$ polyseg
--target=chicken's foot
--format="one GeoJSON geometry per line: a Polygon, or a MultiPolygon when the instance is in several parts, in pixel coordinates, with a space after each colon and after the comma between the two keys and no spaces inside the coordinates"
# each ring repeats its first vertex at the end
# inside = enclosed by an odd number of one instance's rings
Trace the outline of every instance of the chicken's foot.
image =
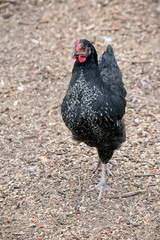
{"type": "Polygon", "coordinates": [[[96,189],[97,189],[101,192],[99,192],[98,200],[100,200],[102,196],[105,191],[110,191],[114,190],[115,191],[119,191],[114,189],[113,189],[108,186],[106,182],[106,164],[102,163],[102,170],[101,179],[99,183],[94,187],[90,188],[87,192],[92,191],[96,189]]]}

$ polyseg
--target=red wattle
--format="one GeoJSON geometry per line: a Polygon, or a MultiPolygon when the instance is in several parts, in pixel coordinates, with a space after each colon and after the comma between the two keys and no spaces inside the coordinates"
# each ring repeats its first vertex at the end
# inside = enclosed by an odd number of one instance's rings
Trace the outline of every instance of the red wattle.
{"type": "Polygon", "coordinates": [[[78,60],[80,60],[78,61],[82,63],[86,61],[86,57],[81,56],[79,56],[78,60]]]}

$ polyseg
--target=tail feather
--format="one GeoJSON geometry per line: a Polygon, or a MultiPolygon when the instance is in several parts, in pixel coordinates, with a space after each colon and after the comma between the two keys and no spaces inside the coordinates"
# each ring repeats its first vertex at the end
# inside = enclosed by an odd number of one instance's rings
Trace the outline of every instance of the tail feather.
{"type": "Polygon", "coordinates": [[[102,78],[104,82],[105,83],[110,86],[111,90],[113,90],[115,94],[116,92],[124,97],[126,96],[126,91],[124,87],[124,85],[122,81],[122,74],[117,63],[116,59],[114,55],[113,49],[111,45],[109,45],[106,50],[101,57],[100,61],[99,62],[99,67],[101,74],[102,78]]]}
{"type": "Polygon", "coordinates": [[[111,68],[118,68],[117,71],[118,69],[120,73],[120,71],[118,65],[114,55],[113,49],[111,45],[108,45],[107,49],[106,50],[101,57],[99,64],[100,71],[102,71],[107,68],[109,69],[107,70],[112,70],[109,68],[113,67],[111,68]]]}
{"type": "Polygon", "coordinates": [[[125,112],[126,100],[125,102],[126,91],[124,87],[124,85],[122,81],[122,74],[117,63],[116,59],[114,55],[113,49],[111,45],[109,45],[106,50],[101,57],[100,61],[99,62],[99,67],[103,81],[105,85],[107,90],[111,93],[112,99],[115,104],[117,108],[117,112],[119,112],[119,117],[121,118],[125,112]]]}

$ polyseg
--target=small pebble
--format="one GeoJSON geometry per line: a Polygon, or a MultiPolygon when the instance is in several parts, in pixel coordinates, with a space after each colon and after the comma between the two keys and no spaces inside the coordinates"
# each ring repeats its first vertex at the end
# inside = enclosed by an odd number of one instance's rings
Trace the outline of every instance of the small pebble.
{"type": "Polygon", "coordinates": [[[139,119],[135,119],[135,123],[139,124],[137,123],[139,123],[139,119]]]}
{"type": "Polygon", "coordinates": [[[4,81],[1,79],[0,83],[0,87],[3,88],[4,88],[4,81]]]}
{"type": "Polygon", "coordinates": [[[14,101],[13,105],[16,106],[18,105],[18,100],[14,101]]]}
{"type": "Polygon", "coordinates": [[[18,86],[18,88],[16,88],[20,91],[24,91],[24,86],[18,86]]]}
{"type": "Polygon", "coordinates": [[[105,36],[101,37],[103,38],[105,42],[112,42],[112,38],[105,36]]]}
{"type": "Polygon", "coordinates": [[[139,226],[140,225],[136,222],[131,222],[131,224],[135,227],[139,226]]]}
{"type": "Polygon", "coordinates": [[[130,223],[127,219],[126,221],[126,224],[129,225],[130,225],[130,223]]]}

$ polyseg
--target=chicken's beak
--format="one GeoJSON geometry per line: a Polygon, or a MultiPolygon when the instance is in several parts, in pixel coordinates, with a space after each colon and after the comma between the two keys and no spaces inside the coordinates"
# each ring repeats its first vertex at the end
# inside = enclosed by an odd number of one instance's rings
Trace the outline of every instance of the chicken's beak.
{"type": "Polygon", "coordinates": [[[73,58],[80,56],[78,55],[77,52],[73,52],[72,57],[73,58]]]}

